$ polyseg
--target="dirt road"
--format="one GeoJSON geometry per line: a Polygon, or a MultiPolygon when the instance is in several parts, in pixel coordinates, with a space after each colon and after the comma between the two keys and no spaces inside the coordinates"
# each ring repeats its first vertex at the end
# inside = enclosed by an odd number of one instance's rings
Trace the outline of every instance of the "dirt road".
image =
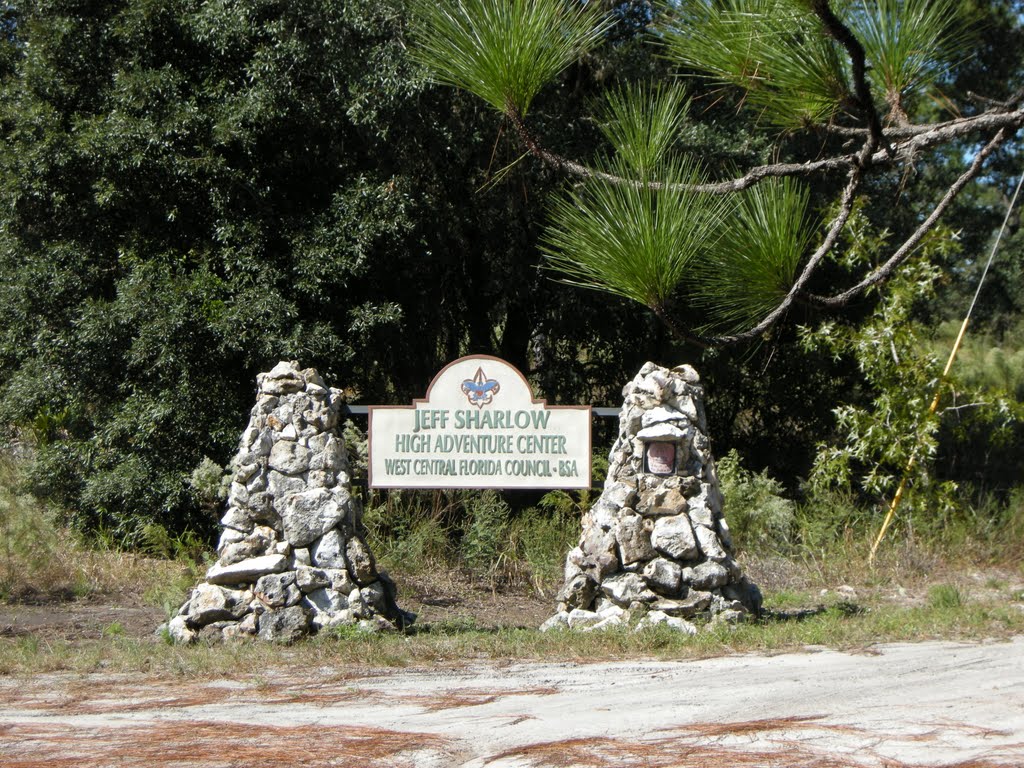
{"type": "Polygon", "coordinates": [[[60,675],[0,681],[0,766],[44,766],[245,766],[252,768],[287,766],[583,766],[712,768],[746,766],[808,768],[927,766],[1024,766],[1024,637],[1010,642],[975,644],[931,643],[880,646],[859,654],[819,651],[773,656],[734,656],[695,661],[625,661],[612,663],[477,665],[455,668],[375,671],[328,669],[298,675],[270,670],[258,679],[201,681],[162,678],[60,675]]]}

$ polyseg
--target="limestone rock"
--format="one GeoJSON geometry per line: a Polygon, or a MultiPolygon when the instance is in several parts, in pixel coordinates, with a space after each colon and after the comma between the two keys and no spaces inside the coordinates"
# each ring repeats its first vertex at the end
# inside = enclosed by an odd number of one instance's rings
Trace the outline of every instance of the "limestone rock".
{"type": "Polygon", "coordinates": [[[619,562],[616,552],[617,544],[614,534],[607,530],[595,526],[584,532],[579,545],[584,557],[581,564],[585,571],[595,580],[599,580],[605,576],[618,570],[619,562]]]}
{"type": "Polygon", "coordinates": [[[193,626],[200,626],[213,622],[239,618],[245,611],[244,591],[227,589],[208,583],[198,586],[193,592],[188,602],[187,613],[189,617],[189,623],[193,626]]]}
{"type": "Polygon", "coordinates": [[[556,599],[570,608],[577,608],[584,605],[590,606],[598,589],[597,582],[585,574],[580,573],[571,580],[566,582],[556,599]]]}
{"type": "Polygon", "coordinates": [[[333,529],[345,518],[348,495],[342,492],[332,492],[322,487],[290,494],[285,497],[281,511],[284,537],[292,546],[304,548],[333,529]]]}
{"type": "Polygon", "coordinates": [[[712,561],[706,561],[693,568],[684,568],[682,574],[682,581],[699,590],[710,590],[723,586],[729,582],[729,572],[722,564],[712,561]]]}
{"type": "Polygon", "coordinates": [[[185,616],[179,615],[174,617],[167,623],[166,628],[168,637],[174,642],[180,644],[190,644],[195,642],[198,638],[197,633],[187,625],[185,616]]]}
{"type": "Polygon", "coordinates": [[[657,595],[650,590],[643,578],[633,573],[620,573],[605,579],[600,586],[602,591],[618,604],[627,606],[635,602],[645,602],[657,600],[657,595]]]}
{"type": "Polygon", "coordinates": [[[626,565],[640,561],[650,560],[657,555],[651,542],[652,521],[635,514],[624,514],[618,519],[615,537],[619,546],[621,564],[626,565]]]}
{"type": "Polygon", "coordinates": [[[364,625],[375,630],[408,625],[416,616],[398,609],[394,584],[377,570],[372,554],[359,533],[359,504],[352,496],[343,440],[337,428],[342,392],[328,388],[313,369],[300,370],[296,363],[283,362],[256,378],[261,388],[231,465],[233,479],[218,548],[218,560],[166,630],[175,642],[193,642],[197,639],[236,640],[254,636],[274,642],[291,642],[312,631],[342,623],[364,625]]]}
{"type": "Polygon", "coordinates": [[[365,542],[359,536],[354,536],[349,539],[345,548],[345,558],[350,572],[357,584],[367,584],[377,578],[377,574],[374,559],[365,542]]]}
{"type": "Polygon", "coordinates": [[[659,626],[666,626],[683,634],[692,635],[697,634],[697,628],[692,623],[681,618],[670,616],[663,612],[655,610],[645,615],[637,625],[636,631],[641,631],[648,628],[659,626]]]}
{"type": "Polygon", "coordinates": [[[686,595],[680,598],[659,600],[652,604],[652,609],[659,610],[669,615],[690,618],[706,612],[710,609],[714,597],[713,593],[696,590],[689,590],[686,595]]]}
{"type": "Polygon", "coordinates": [[[299,602],[302,595],[296,583],[296,572],[289,572],[277,574],[270,574],[263,576],[256,582],[254,592],[256,597],[269,608],[281,608],[294,605],[299,602]]]}
{"type": "Polygon", "coordinates": [[[542,623],[539,628],[542,633],[556,629],[568,629],[568,612],[560,611],[542,623]]]}
{"type": "Polygon", "coordinates": [[[730,556],[719,539],[718,535],[711,529],[702,525],[696,525],[693,528],[700,550],[704,557],[717,562],[725,561],[730,556]]]}
{"type": "MultiPolygon", "coordinates": [[[[642,612],[653,606],[646,623],[667,623],[684,632],[695,631],[683,618],[706,617],[733,610],[755,613],[760,610],[760,593],[744,576],[733,555],[707,429],[700,378],[689,365],[669,369],[647,362],[624,389],[617,440],[610,450],[607,477],[602,495],[583,516],[579,544],[567,554],[563,586],[558,595],[559,612],[543,626],[568,626],[570,615],[592,619],[590,615],[610,606],[642,612]],[[675,443],[675,462],[670,473],[646,471],[645,452],[651,441],[675,443]]],[[[587,631],[626,620],[618,612],[589,625],[587,631]]]]}
{"type": "Polygon", "coordinates": [[[295,572],[295,581],[298,588],[304,593],[309,593],[328,586],[332,583],[325,569],[307,566],[297,566],[295,572]]]}
{"type": "Polygon", "coordinates": [[[666,556],[676,560],[689,560],[695,558],[698,554],[697,542],[688,516],[684,514],[668,517],[664,517],[657,519],[654,525],[651,537],[653,547],[666,556]]]}
{"type": "Polygon", "coordinates": [[[251,516],[243,509],[232,504],[227,510],[220,521],[221,525],[234,530],[242,532],[246,532],[251,531],[255,524],[251,516]]]}
{"type": "Polygon", "coordinates": [[[601,620],[601,616],[595,612],[578,609],[574,609],[568,613],[567,624],[570,629],[579,629],[599,623],[601,620]]]}
{"type": "Polygon", "coordinates": [[[245,533],[229,527],[225,527],[222,531],[217,547],[217,551],[221,552],[226,546],[243,541],[246,537],[245,533]]]}
{"type": "Polygon", "coordinates": [[[287,644],[294,642],[309,633],[310,615],[300,606],[296,605],[289,607],[267,611],[258,618],[258,636],[263,640],[276,643],[287,644]]]}
{"type": "Polygon", "coordinates": [[[663,485],[655,489],[642,494],[636,509],[642,516],[653,517],[676,516],[687,511],[689,503],[679,488],[663,485]]]}
{"type": "Polygon", "coordinates": [[[310,468],[311,453],[309,449],[297,443],[283,440],[276,443],[270,453],[268,463],[271,468],[285,475],[299,475],[306,471],[310,468]]]}
{"type": "Polygon", "coordinates": [[[647,563],[643,568],[642,576],[652,590],[664,595],[678,595],[681,583],[682,567],[677,563],[667,558],[656,558],[647,563]]]}
{"type": "Polygon", "coordinates": [[[272,554],[248,559],[227,566],[214,565],[206,572],[206,581],[212,584],[223,585],[251,583],[263,575],[279,572],[285,569],[288,559],[285,555],[272,554]]]}
{"type": "Polygon", "coordinates": [[[341,531],[334,529],[326,533],[317,541],[312,544],[310,551],[312,564],[319,567],[328,568],[346,568],[344,553],[345,539],[341,531]]]}
{"type": "Polygon", "coordinates": [[[255,613],[249,613],[240,621],[230,623],[221,630],[222,638],[225,641],[237,641],[250,639],[256,635],[257,631],[256,617],[255,613]]]}
{"type": "Polygon", "coordinates": [[[305,383],[296,365],[282,362],[276,365],[270,372],[258,375],[257,380],[262,392],[273,395],[280,395],[304,391],[305,383]]]}
{"type": "Polygon", "coordinates": [[[290,495],[301,493],[307,489],[306,481],[302,477],[283,474],[275,470],[270,470],[267,476],[268,489],[275,502],[275,509],[280,514],[284,514],[285,510],[280,502],[285,501],[290,495]]]}
{"type": "Polygon", "coordinates": [[[323,625],[343,611],[348,611],[349,603],[347,596],[333,589],[322,588],[310,592],[305,598],[313,613],[313,621],[323,625]]]}
{"type": "Polygon", "coordinates": [[[617,481],[614,481],[610,479],[606,482],[604,492],[602,496],[608,503],[619,509],[632,506],[636,498],[636,486],[617,481]]]}

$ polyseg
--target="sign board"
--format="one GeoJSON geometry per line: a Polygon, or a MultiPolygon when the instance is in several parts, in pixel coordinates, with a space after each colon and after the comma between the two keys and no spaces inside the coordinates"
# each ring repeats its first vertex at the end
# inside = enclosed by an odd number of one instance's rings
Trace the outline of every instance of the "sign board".
{"type": "Polygon", "coordinates": [[[455,360],[439,372],[428,387],[426,398],[407,406],[370,406],[369,411],[369,486],[375,488],[446,488],[485,489],[489,488],[574,489],[590,487],[591,451],[590,406],[547,406],[544,401],[533,399],[529,383],[515,367],[493,356],[475,355],[455,360]]]}

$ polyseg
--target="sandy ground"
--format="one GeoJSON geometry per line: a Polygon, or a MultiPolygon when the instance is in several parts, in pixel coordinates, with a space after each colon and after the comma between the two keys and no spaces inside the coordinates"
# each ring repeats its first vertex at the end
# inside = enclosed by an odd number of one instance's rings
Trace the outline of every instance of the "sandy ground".
{"type": "Polygon", "coordinates": [[[0,679],[0,766],[148,766],[452,766],[506,768],[513,766],[719,767],[809,768],[931,766],[1024,766],[1024,637],[1012,641],[977,644],[930,643],[883,645],[859,655],[822,650],[772,656],[733,656],[694,661],[626,661],[603,663],[481,665],[388,671],[325,669],[300,676],[270,670],[259,679],[202,681],[163,678],[63,675],[0,679]]]}

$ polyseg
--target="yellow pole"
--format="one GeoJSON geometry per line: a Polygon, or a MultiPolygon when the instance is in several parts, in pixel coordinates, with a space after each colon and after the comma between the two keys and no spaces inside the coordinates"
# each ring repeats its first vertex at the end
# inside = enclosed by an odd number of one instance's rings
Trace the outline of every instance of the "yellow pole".
{"type": "MultiPolygon", "coordinates": [[[[961,327],[944,370],[938,382],[933,400],[928,412],[929,417],[936,412],[941,395],[941,390],[961,346],[970,319],[998,247],[1006,228],[1010,216],[1024,182],[1024,172],[1022,172],[1010,202],[1001,227],[992,247],[985,267],[979,280],[977,288],[961,327]]],[[[916,463],[918,449],[916,445],[904,471],[903,477],[890,505],[886,516],[869,554],[869,566],[873,566],[875,554],[894,517],[905,490],[910,472],[916,463]]]]}
{"type": "MultiPolygon", "coordinates": [[[[875,554],[891,523],[903,496],[911,471],[916,463],[917,453],[916,447],[907,464],[901,482],[891,502],[886,516],[871,549],[869,556],[869,565],[873,566],[875,554]]],[[[970,316],[968,315],[963,322],[943,372],[937,384],[934,396],[928,411],[928,417],[936,412],[941,396],[942,386],[945,382],[964,339],[970,316]]]]}

